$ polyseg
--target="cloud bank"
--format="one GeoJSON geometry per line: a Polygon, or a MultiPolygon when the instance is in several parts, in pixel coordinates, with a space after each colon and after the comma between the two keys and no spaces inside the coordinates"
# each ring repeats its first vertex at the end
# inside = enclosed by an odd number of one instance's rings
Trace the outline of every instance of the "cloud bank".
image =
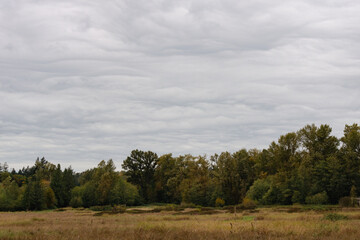
{"type": "Polygon", "coordinates": [[[284,133],[297,130],[307,124],[330,124],[335,135],[340,136],[345,124],[351,124],[360,120],[360,24],[360,2],[353,0],[251,1],[217,0],[176,1],[168,0],[140,1],[122,0],[94,1],[73,0],[3,0],[0,6],[0,162],[7,162],[12,167],[19,168],[33,163],[37,156],[45,156],[49,161],[82,170],[95,166],[100,160],[113,158],[118,167],[132,149],[152,150],[160,154],[171,152],[175,154],[210,154],[223,151],[235,151],[241,148],[263,148],[284,133]]]}

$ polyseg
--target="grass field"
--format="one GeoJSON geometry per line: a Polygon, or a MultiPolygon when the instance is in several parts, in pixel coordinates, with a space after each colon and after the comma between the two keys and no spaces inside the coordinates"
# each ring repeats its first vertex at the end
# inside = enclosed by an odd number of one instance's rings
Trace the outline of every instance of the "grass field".
{"type": "Polygon", "coordinates": [[[151,207],[138,208],[128,213],[116,214],[100,213],[85,209],[65,209],[65,211],[19,212],[0,212],[0,239],[107,239],[338,239],[360,239],[360,209],[311,209],[287,207],[259,208],[255,210],[247,210],[242,212],[230,213],[223,210],[210,210],[186,209],[182,211],[172,211],[150,212],[151,207]]]}

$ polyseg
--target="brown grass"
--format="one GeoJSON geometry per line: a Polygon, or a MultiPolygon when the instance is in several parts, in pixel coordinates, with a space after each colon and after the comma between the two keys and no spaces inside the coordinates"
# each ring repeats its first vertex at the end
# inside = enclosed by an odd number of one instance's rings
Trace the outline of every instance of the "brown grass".
{"type": "Polygon", "coordinates": [[[360,213],[355,211],[336,211],[339,213],[348,216],[349,220],[333,221],[323,220],[324,213],[314,211],[302,212],[279,212],[269,208],[265,208],[253,213],[247,212],[235,214],[221,212],[209,215],[175,215],[176,212],[168,212],[133,214],[123,214],[94,216],[94,212],[87,210],[74,210],[42,212],[6,212],[0,213],[0,239],[55,239],[122,239],[126,240],[145,239],[205,239],[300,239],[360,239],[360,213]]]}

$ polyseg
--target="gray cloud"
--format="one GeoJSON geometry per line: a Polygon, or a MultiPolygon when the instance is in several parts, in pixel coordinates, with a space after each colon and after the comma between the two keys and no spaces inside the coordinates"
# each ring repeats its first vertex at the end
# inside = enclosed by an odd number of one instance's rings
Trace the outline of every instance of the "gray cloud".
{"type": "Polygon", "coordinates": [[[175,154],[210,154],[227,150],[233,151],[243,148],[263,148],[286,132],[295,131],[309,123],[332,125],[335,135],[340,136],[345,125],[358,121],[360,114],[359,92],[360,26],[360,3],[354,0],[312,1],[203,1],[145,1],[113,0],[105,1],[5,0],[0,3],[0,162],[8,162],[11,167],[19,168],[33,163],[37,156],[44,156],[50,161],[81,170],[92,167],[102,159],[114,158],[117,167],[133,148],[152,150],[161,154],[171,152],[175,154]]]}

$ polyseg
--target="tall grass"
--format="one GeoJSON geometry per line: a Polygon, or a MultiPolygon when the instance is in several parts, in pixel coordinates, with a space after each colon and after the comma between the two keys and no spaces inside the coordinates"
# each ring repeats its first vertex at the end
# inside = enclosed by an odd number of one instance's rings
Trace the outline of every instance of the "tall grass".
{"type": "MultiPolygon", "coordinates": [[[[68,209],[64,211],[0,213],[0,239],[26,239],[30,240],[41,239],[52,239],[56,240],[65,239],[122,239],[126,240],[145,239],[183,239],[187,240],[200,239],[226,239],[329,239],[358,239],[360,235],[360,212],[355,210],[350,212],[339,210],[336,214],[347,217],[347,221],[330,221],[325,218],[326,213],[311,210],[306,212],[281,212],[271,208],[262,208],[255,212],[248,210],[237,214],[218,211],[216,214],[207,215],[177,214],[180,213],[171,207],[160,212],[150,212],[138,214],[127,213],[117,214],[104,214],[100,216],[94,216],[94,212],[90,210],[68,209]]],[[[183,212],[192,211],[194,209],[184,209],[183,212]]]]}

